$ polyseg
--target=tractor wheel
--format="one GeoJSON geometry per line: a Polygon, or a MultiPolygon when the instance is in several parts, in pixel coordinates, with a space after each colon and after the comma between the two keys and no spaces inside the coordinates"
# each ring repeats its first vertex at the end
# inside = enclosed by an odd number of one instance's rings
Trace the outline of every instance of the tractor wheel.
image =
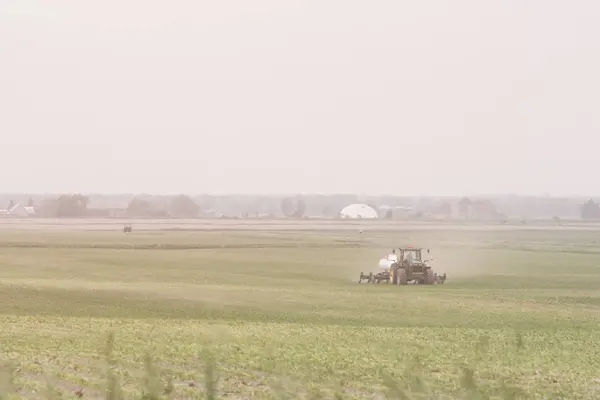
{"type": "Polygon", "coordinates": [[[432,269],[429,268],[425,270],[425,276],[424,283],[430,285],[434,284],[436,280],[436,278],[432,269]]]}
{"type": "Polygon", "coordinates": [[[401,268],[397,270],[397,276],[398,284],[402,285],[406,285],[407,283],[407,272],[405,269],[401,268]]]}

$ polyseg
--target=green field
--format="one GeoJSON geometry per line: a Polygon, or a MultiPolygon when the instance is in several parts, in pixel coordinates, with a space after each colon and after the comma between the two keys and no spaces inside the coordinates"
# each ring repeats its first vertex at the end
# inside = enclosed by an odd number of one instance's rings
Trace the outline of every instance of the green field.
{"type": "Polygon", "coordinates": [[[455,230],[447,226],[440,230],[388,231],[366,230],[362,238],[357,231],[234,230],[206,232],[136,231],[130,236],[118,231],[55,230],[0,231],[0,355],[4,364],[0,377],[1,391],[15,390],[14,398],[44,398],[52,395],[64,398],[105,398],[107,389],[119,388],[125,398],[141,398],[142,392],[160,394],[160,398],[211,398],[211,383],[216,384],[217,399],[271,398],[479,398],[600,399],[600,249],[597,245],[600,230],[455,230]],[[436,271],[449,273],[446,285],[404,286],[357,284],[358,273],[376,270],[378,260],[396,246],[409,244],[431,248],[436,271]],[[115,333],[112,353],[106,350],[110,332],[115,333]]]}

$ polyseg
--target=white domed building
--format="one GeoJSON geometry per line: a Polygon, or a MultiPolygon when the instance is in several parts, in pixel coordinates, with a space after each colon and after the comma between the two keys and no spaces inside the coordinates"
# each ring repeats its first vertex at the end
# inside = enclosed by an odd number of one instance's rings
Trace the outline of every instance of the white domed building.
{"type": "Polygon", "coordinates": [[[343,208],[340,212],[340,218],[345,219],[378,219],[378,212],[373,208],[365,204],[352,204],[343,208]]]}

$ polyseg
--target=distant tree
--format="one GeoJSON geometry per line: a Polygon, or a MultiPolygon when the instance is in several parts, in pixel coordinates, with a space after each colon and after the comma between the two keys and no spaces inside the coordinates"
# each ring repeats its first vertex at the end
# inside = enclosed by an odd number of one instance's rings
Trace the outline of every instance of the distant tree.
{"type": "Polygon", "coordinates": [[[287,197],[283,199],[282,198],[281,206],[281,210],[284,216],[288,217],[292,216],[295,210],[295,206],[294,202],[292,198],[287,197]]]}
{"type": "Polygon", "coordinates": [[[298,197],[297,202],[297,206],[295,214],[294,212],[294,217],[299,218],[303,218],[306,212],[306,204],[304,199],[300,197],[298,197]]]}
{"type": "Polygon", "coordinates": [[[154,208],[151,202],[143,199],[137,198],[133,198],[130,202],[127,208],[127,215],[134,217],[149,217],[153,216],[154,212],[154,208]]]}
{"type": "Polygon", "coordinates": [[[251,207],[253,210],[255,215],[258,217],[262,214],[269,214],[269,208],[268,199],[264,196],[257,196],[257,198],[253,199],[251,207]]]}
{"type": "Polygon", "coordinates": [[[81,217],[85,215],[89,201],[89,197],[79,194],[73,195],[63,195],[59,196],[57,207],[56,216],[60,218],[81,217]]]}
{"type": "Polygon", "coordinates": [[[286,217],[295,218],[302,218],[306,211],[306,205],[304,200],[301,196],[297,196],[294,198],[287,197],[283,199],[281,204],[282,212],[286,217]]]}
{"type": "Polygon", "coordinates": [[[458,206],[458,212],[460,216],[465,217],[465,218],[469,216],[470,212],[471,205],[471,201],[468,197],[464,197],[459,201],[458,206]]]}
{"type": "Polygon", "coordinates": [[[200,207],[191,197],[184,195],[180,195],[173,198],[171,202],[170,211],[170,215],[174,217],[185,218],[192,218],[197,217],[200,211],[200,207]]]}
{"type": "Polygon", "coordinates": [[[580,210],[582,219],[600,219],[600,207],[594,200],[590,199],[588,201],[581,206],[580,210]]]}

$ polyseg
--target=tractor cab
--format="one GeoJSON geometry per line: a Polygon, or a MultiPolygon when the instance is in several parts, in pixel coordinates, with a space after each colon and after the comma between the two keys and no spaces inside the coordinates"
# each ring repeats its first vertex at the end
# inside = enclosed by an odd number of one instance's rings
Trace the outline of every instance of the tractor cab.
{"type": "MultiPolygon", "coordinates": [[[[428,267],[427,262],[428,260],[423,260],[422,251],[424,249],[418,248],[406,247],[408,248],[400,248],[400,253],[399,262],[400,266],[405,267],[411,266],[416,267],[416,271],[422,271],[423,268],[428,267]]],[[[429,249],[427,249],[427,253],[430,253],[429,249]]]]}
{"type": "Polygon", "coordinates": [[[413,248],[400,248],[400,261],[401,259],[403,264],[409,264],[417,262],[418,263],[422,262],[422,249],[418,248],[417,249],[413,248]]]}

